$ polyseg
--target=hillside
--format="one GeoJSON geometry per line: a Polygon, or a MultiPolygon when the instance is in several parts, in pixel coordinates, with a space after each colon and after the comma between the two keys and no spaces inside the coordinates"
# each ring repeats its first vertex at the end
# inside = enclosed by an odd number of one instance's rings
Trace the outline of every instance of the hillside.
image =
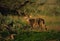
{"type": "Polygon", "coordinates": [[[60,36],[59,38],[60,34],[60,0],[12,0],[14,1],[10,0],[0,0],[0,41],[44,41],[44,40],[49,41],[50,40],[51,41],[55,41],[53,40],[57,41],[60,41],[60,36]],[[54,37],[55,34],[55,39],[54,37]],[[39,37],[40,35],[41,37],[39,37]],[[41,40],[39,39],[41,38],[41,40]],[[45,37],[47,38],[44,38],[45,37]]]}

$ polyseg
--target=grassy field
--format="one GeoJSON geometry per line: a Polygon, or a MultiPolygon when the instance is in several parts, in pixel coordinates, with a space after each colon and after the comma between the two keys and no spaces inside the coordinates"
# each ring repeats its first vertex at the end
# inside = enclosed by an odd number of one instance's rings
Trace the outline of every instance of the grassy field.
{"type": "MultiPolygon", "coordinates": [[[[5,20],[6,23],[5,24],[9,24],[12,21],[14,22],[13,27],[12,29],[14,30],[15,29],[17,30],[18,34],[17,33],[14,40],[7,40],[7,41],[60,41],[60,19],[59,18],[60,18],[60,16],[46,16],[46,15],[37,15],[37,16],[32,16],[32,18],[38,18],[38,17],[43,18],[45,20],[46,26],[49,29],[46,32],[30,31],[27,28],[25,32],[23,29],[20,29],[21,25],[22,27],[27,24],[26,19],[24,17],[14,16],[11,15],[11,16],[7,16],[8,17],[4,16],[5,20]],[[37,16],[39,16],[37,17],[37,16]],[[23,19],[24,19],[24,20],[23,19]]],[[[0,34],[1,36],[6,37],[7,35],[9,35],[9,32],[8,31],[6,31],[6,29],[3,30],[3,32],[0,32],[0,34]]],[[[6,41],[4,39],[0,39],[0,41],[6,41]]]]}
{"type": "MultiPolygon", "coordinates": [[[[47,16],[47,15],[36,15],[36,16],[32,16],[31,18],[39,18],[40,17],[40,18],[43,18],[45,21],[46,26],[48,28],[48,30],[56,30],[56,31],[60,31],[59,27],[60,28],[60,16],[47,16]],[[38,17],[37,16],[38,16],[38,17]]],[[[19,24],[25,25],[28,24],[26,20],[24,17],[18,17],[18,16],[7,16],[8,18],[7,18],[7,21],[9,21],[12,20],[17,23],[18,22],[19,24]],[[9,19],[9,20],[8,20],[9,19]]]]}
{"type": "MultiPolygon", "coordinates": [[[[14,40],[9,39],[11,40],[6,40],[9,41],[60,41],[60,16],[51,16],[47,15],[49,16],[45,15],[38,15],[37,13],[37,15],[30,17],[33,18],[39,18],[39,17],[44,19],[45,21],[46,26],[48,30],[46,32],[42,32],[34,31],[36,32],[30,31],[27,29],[26,32],[22,30],[25,28],[21,29],[19,28],[22,27],[26,25],[27,24],[28,24],[25,18],[24,17],[16,16],[8,15],[10,16],[3,16],[5,17],[1,16],[2,17],[5,19],[5,23],[3,24],[8,24],[13,21],[14,22],[13,27],[12,29],[15,30],[13,29],[17,30],[18,34],[17,33],[14,40]]],[[[2,33],[0,31],[0,35],[3,37],[5,37],[10,34],[8,31],[7,32],[5,28],[2,33]]],[[[0,41],[6,41],[4,39],[0,39],[0,41]]]]}
{"type": "Polygon", "coordinates": [[[16,36],[15,40],[13,41],[60,41],[60,32],[56,32],[52,31],[50,32],[23,32],[17,35],[16,36]]]}
{"type": "Polygon", "coordinates": [[[14,1],[10,0],[5,0],[3,1],[1,0],[0,4],[0,8],[1,10],[0,11],[0,41],[60,41],[60,1],[58,0],[46,0],[48,1],[43,0],[27,0],[30,1],[26,4],[23,2],[28,1],[26,0],[12,0],[14,1]],[[26,20],[25,16],[17,16],[11,14],[14,14],[17,12],[19,13],[17,15],[22,13],[20,12],[27,14],[27,15],[31,15],[32,17],[30,18],[41,18],[45,20],[45,24],[47,29],[47,31],[42,31],[39,29],[35,28],[35,32],[33,28],[33,30],[28,29],[31,28],[28,22],[27,23],[27,18],[26,20]],[[15,38],[13,39],[10,37],[9,37],[13,31],[14,33],[12,34],[17,34],[13,37],[15,38]],[[6,16],[2,16],[1,13],[1,11],[3,15],[5,10],[6,11],[5,14],[7,13],[8,15],[6,16]],[[5,8],[1,9],[1,7],[1,6],[4,7],[8,7],[6,8],[10,10],[9,11],[4,9],[5,8]],[[11,24],[10,26],[8,25],[12,22],[13,22],[11,27],[11,24]],[[11,28],[11,31],[7,29],[7,25],[9,28],[10,30],[11,28]],[[11,13],[10,16],[8,13],[8,12],[11,13]],[[20,7],[21,4],[22,7],[20,7]],[[24,26],[28,25],[27,26],[27,27],[24,26]],[[16,9],[16,12],[15,11],[16,9]]]}

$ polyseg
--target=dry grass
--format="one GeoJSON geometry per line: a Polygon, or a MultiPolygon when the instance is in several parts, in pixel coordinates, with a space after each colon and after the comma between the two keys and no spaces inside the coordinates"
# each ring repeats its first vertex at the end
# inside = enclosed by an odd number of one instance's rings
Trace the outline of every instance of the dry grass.
{"type": "MultiPolygon", "coordinates": [[[[47,26],[48,30],[56,30],[60,31],[60,16],[51,16],[41,15],[37,15],[35,16],[30,17],[33,18],[38,18],[39,17],[44,19],[46,23],[46,28],[47,26]]],[[[26,19],[23,17],[14,16],[10,16],[8,17],[14,21],[18,21],[20,18],[23,23],[27,23],[26,19]]]]}

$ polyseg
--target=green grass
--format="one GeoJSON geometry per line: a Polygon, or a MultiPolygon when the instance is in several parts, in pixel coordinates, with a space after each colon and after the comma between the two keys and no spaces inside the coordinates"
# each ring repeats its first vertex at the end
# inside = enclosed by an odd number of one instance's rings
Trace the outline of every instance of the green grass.
{"type": "MultiPolygon", "coordinates": [[[[20,31],[23,29],[21,29],[17,27],[16,28],[17,32],[18,30],[18,34],[16,34],[16,36],[14,40],[12,41],[44,41],[49,40],[58,39],[59,41],[60,37],[60,32],[51,31],[49,32],[26,32],[20,31]]],[[[13,16],[9,16],[9,17],[2,17],[7,20],[5,20],[6,22],[4,23],[8,23],[7,24],[11,22],[12,21],[16,21],[14,23],[16,27],[17,25],[16,24],[18,23],[22,25],[23,26],[24,26],[28,23],[24,22],[26,21],[21,18],[18,19],[18,17],[13,18],[13,17],[13,16]],[[11,17],[12,17],[11,19],[10,17],[11,17]]],[[[47,19],[46,24],[46,25],[50,25],[48,26],[52,25],[60,25],[59,17],[60,17],[60,16],[57,17],[58,16],[54,17],[49,17],[51,16],[47,17],[49,16],[44,17],[47,18],[46,21],[47,19]],[[55,20],[51,20],[53,19],[56,18],[55,20]],[[50,20],[49,21],[49,19],[50,19],[50,20]],[[51,19],[51,18],[52,18],[52,19],[51,19]]],[[[10,34],[9,32],[4,30],[1,34],[3,38],[4,37],[5,37],[10,34]]],[[[54,26],[52,26],[52,27],[53,27],[54,26]]],[[[12,27],[12,29],[13,29],[13,28],[12,27]]]]}
{"type": "Polygon", "coordinates": [[[60,39],[60,32],[22,32],[24,33],[17,34],[14,41],[43,41],[50,40],[53,39],[51,40],[56,39],[60,39]]]}

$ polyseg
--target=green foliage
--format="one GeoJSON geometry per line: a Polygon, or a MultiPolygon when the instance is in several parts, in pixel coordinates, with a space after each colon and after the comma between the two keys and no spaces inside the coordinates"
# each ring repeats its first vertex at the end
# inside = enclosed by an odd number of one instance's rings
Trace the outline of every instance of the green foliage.
{"type": "Polygon", "coordinates": [[[0,33],[3,38],[6,38],[10,33],[7,31],[5,30],[0,33]]]}
{"type": "Polygon", "coordinates": [[[15,41],[44,41],[52,39],[59,39],[60,37],[59,33],[60,34],[59,32],[24,32],[19,34],[18,34],[15,39],[15,41]]]}
{"type": "MultiPolygon", "coordinates": [[[[60,39],[60,32],[53,32],[55,31],[47,32],[29,32],[27,29],[27,32],[25,32],[23,31],[25,25],[27,25],[29,29],[29,26],[23,21],[21,20],[23,19],[20,19],[16,21],[15,22],[14,24],[16,25],[10,28],[14,30],[14,28],[17,32],[17,33],[14,40],[12,41],[44,41],[52,39],[60,39]],[[17,23],[21,24],[21,28],[17,26],[17,23]],[[22,27],[23,29],[21,29],[22,27]]],[[[7,32],[7,29],[3,28],[4,29],[1,33],[0,31],[1,36],[5,38],[6,37],[10,34],[8,30],[7,32]]],[[[2,20],[4,17],[4,20],[6,20],[5,24],[6,22],[7,24],[11,22],[12,18],[11,20],[9,17],[4,16],[3,18],[2,16],[2,20]],[[7,23],[7,21],[8,21],[8,22],[7,23]]]]}
{"type": "MultiPolygon", "coordinates": [[[[8,25],[10,23],[13,21],[14,23],[13,23],[13,26],[11,28],[14,32],[15,30],[17,31],[16,37],[15,37],[14,41],[46,41],[46,40],[50,40],[50,39],[60,39],[60,32],[54,32],[54,31],[51,31],[51,32],[29,32],[28,30],[29,30],[30,26],[21,18],[18,19],[18,20],[15,20],[13,18],[10,18],[9,16],[2,16],[2,15],[0,15],[0,29],[2,28],[2,31],[0,31],[0,36],[2,36],[4,38],[7,37],[10,34],[9,31],[4,27],[4,24],[8,25]],[[24,30],[24,28],[27,29],[27,32],[22,31],[24,30]],[[25,26],[28,26],[25,28],[25,26]],[[20,25],[20,27],[18,25],[20,25]],[[21,29],[21,28],[23,28],[21,29]],[[28,29],[27,28],[28,28],[28,29]]],[[[4,1],[2,0],[0,1],[0,6],[6,6],[6,7],[9,7],[11,9],[19,8],[21,11],[29,15],[31,14],[33,16],[33,15],[37,15],[38,14],[38,15],[47,15],[47,16],[60,15],[60,6],[59,5],[56,5],[57,8],[54,7],[53,8],[48,6],[50,6],[45,4],[45,5],[43,5],[43,6],[39,5],[43,1],[41,0],[41,2],[40,2],[40,0],[28,0],[33,3],[32,4],[29,3],[27,4],[23,7],[21,8],[18,7],[21,5],[21,3],[23,4],[25,0],[5,0],[4,1]],[[45,9],[44,10],[41,10],[41,7],[45,7],[45,9]],[[40,9],[38,9],[40,7],[40,9]],[[58,12],[56,13],[56,12],[58,12]]],[[[54,22],[52,23],[52,22],[47,22],[46,24],[49,25],[51,24],[51,25],[54,24],[55,25],[55,24],[59,24],[60,25],[60,22],[54,22]]],[[[1,41],[6,41],[3,39],[1,41]]],[[[60,2],[60,1],[59,2],[60,2]]],[[[51,6],[52,6],[52,5],[51,6]]]]}

